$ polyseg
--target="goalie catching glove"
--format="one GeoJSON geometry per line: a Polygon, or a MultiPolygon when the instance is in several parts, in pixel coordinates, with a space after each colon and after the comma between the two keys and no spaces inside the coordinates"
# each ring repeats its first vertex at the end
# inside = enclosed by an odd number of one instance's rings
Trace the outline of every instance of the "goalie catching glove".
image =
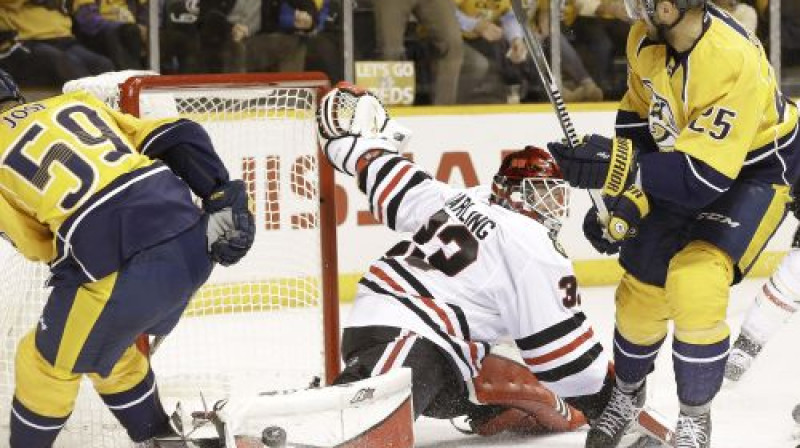
{"type": "MultiPolygon", "coordinates": [[[[589,189],[602,189],[603,200],[608,210],[609,218],[604,224],[596,220],[599,231],[592,230],[589,216],[584,224],[584,233],[595,248],[602,253],[617,253],[618,243],[625,239],[636,235],[639,223],[649,212],[649,202],[647,196],[634,182],[637,170],[636,159],[636,151],[631,140],[620,137],[612,139],[593,134],[584,137],[580,143],[573,148],[564,143],[556,142],[548,144],[548,148],[560,167],[565,179],[574,187],[589,189]]],[[[597,215],[597,210],[590,210],[589,215],[597,215]]]]}
{"type": "Polygon", "coordinates": [[[411,131],[391,119],[381,102],[373,95],[365,90],[346,82],[341,82],[322,99],[317,115],[319,141],[325,155],[335,168],[349,175],[354,175],[371,159],[385,152],[396,153],[403,151],[411,138],[411,131]]]}
{"type": "Polygon", "coordinates": [[[244,182],[240,180],[233,180],[225,183],[213,191],[203,202],[203,208],[208,215],[207,238],[208,250],[212,259],[225,267],[237,263],[249,250],[254,242],[255,232],[254,214],[252,210],[252,204],[247,194],[244,182]]]}

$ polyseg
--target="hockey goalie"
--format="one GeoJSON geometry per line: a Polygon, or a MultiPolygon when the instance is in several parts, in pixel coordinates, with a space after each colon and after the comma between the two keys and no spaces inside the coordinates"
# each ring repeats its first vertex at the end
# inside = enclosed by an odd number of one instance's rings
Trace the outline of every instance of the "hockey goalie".
{"type": "Polygon", "coordinates": [[[572,430],[594,418],[606,404],[610,390],[608,358],[580,306],[580,294],[572,266],[556,239],[568,210],[569,190],[549,152],[532,146],[505,156],[490,188],[459,189],[436,180],[417,165],[400,155],[408,143],[411,133],[391,118],[374,95],[345,82],[324,96],[318,114],[320,145],[328,161],[340,172],[354,177],[360,190],[365,194],[374,217],[393,230],[409,235],[366,269],[343,332],[342,353],[346,366],[336,382],[341,384],[378,376],[401,366],[412,369],[413,415],[445,419],[466,416],[467,430],[484,436],[506,431],[528,434],[572,430]],[[492,354],[492,347],[502,340],[513,340],[522,359],[516,361],[492,354]]]}

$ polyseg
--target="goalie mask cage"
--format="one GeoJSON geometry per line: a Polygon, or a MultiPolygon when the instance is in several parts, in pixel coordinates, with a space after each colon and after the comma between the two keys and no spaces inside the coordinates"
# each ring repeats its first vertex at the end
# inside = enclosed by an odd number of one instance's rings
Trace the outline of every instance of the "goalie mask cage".
{"type": "MultiPolygon", "coordinates": [[[[206,129],[233,178],[243,178],[255,203],[257,232],[253,248],[243,260],[231,267],[216,266],[208,282],[193,298],[180,323],[153,354],[152,363],[166,410],[170,413],[178,400],[186,412],[201,409],[200,393],[209,404],[224,397],[259,391],[306,387],[316,376],[329,383],[339,370],[338,340],[339,336],[333,171],[328,163],[319,163],[315,118],[318,101],[330,85],[323,74],[303,73],[143,76],[116,73],[84,79],[77,88],[89,90],[114,107],[143,118],[184,117],[200,122],[206,129]]],[[[3,248],[0,281],[4,311],[0,313],[0,447],[7,443],[10,402],[13,392],[14,353],[18,340],[35,326],[49,291],[42,286],[47,275],[46,266],[26,261],[10,248],[3,248]]],[[[103,405],[88,380],[84,379],[76,408],[56,443],[56,447],[108,447],[132,446],[124,431],[103,405]]]]}

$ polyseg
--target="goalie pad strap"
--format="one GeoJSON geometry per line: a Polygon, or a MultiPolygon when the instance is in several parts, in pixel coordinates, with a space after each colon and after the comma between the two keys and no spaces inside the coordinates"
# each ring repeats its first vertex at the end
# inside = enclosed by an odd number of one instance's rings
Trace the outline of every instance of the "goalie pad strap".
{"type": "MultiPolygon", "coordinates": [[[[542,385],[530,370],[526,366],[505,357],[490,354],[483,359],[481,369],[474,382],[477,399],[484,404],[488,404],[506,406],[520,410],[534,417],[531,421],[550,431],[569,431],[586,424],[586,419],[582,412],[567,404],[562,399],[542,385]]],[[[520,421],[517,417],[511,421],[520,421]]]]}

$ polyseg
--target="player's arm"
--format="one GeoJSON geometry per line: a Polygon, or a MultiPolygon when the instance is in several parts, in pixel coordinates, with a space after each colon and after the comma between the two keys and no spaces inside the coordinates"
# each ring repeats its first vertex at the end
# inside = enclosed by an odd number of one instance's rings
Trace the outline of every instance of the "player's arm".
{"type": "Polygon", "coordinates": [[[216,189],[229,181],[228,171],[217,154],[207,132],[199,123],[186,119],[160,119],[156,120],[142,119],[103,106],[106,112],[112,116],[118,126],[132,141],[136,149],[141,153],[151,158],[163,161],[173,172],[184,180],[192,191],[200,198],[205,199],[216,189]]]}
{"type": "Polygon", "coordinates": [[[428,220],[432,214],[443,207],[447,199],[452,196],[450,187],[432,179],[430,175],[411,161],[399,155],[410,138],[410,132],[391,119],[377,98],[355,86],[341,83],[322,100],[318,116],[320,144],[324,153],[332,165],[342,173],[356,177],[359,189],[367,196],[372,214],[391,229],[404,232],[415,231],[428,220]]]}
{"type": "Polygon", "coordinates": [[[226,266],[238,262],[249,250],[254,240],[255,230],[254,216],[244,183],[240,180],[230,180],[228,172],[215,150],[208,134],[199,123],[187,119],[153,120],[142,120],[107,108],[108,112],[114,117],[121,129],[130,135],[138,151],[149,157],[161,160],[178,176],[182,178],[193,192],[203,200],[203,208],[210,215],[207,231],[209,251],[214,260],[226,266]]]}

